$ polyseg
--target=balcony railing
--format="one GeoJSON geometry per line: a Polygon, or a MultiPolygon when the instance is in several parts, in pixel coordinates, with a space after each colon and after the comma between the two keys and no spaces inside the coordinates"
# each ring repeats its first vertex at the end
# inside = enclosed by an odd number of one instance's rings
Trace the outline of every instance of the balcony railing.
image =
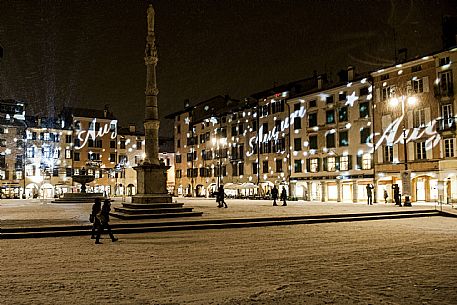
{"type": "Polygon", "coordinates": [[[456,117],[452,117],[450,118],[442,118],[437,120],[438,132],[451,131],[456,131],[457,119],[456,117]]]}

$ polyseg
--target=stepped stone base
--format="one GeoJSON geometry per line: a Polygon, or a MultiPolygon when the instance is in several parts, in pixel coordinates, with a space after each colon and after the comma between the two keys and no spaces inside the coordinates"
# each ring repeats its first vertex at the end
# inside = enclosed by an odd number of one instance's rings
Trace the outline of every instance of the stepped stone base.
{"type": "Polygon", "coordinates": [[[50,201],[53,203],[89,203],[94,202],[95,198],[99,198],[103,200],[104,198],[103,193],[64,193],[63,197],[50,201]]]}
{"type": "Polygon", "coordinates": [[[132,203],[123,203],[122,207],[114,208],[114,211],[110,215],[117,218],[126,220],[145,219],[172,218],[201,216],[203,212],[193,212],[193,208],[184,208],[182,203],[172,203],[172,196],[168,194],[140,194],[138,195],[132,196],[132,203]]]}

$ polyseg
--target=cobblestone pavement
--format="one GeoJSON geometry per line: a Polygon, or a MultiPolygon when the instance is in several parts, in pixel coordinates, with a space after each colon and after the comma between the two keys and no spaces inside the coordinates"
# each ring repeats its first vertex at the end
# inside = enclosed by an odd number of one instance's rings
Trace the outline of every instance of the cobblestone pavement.
{"type": "MultiPolygon", "coordinates": [[[[271,227],[219,230],[168,232],[118,235],[120,241],[113,243],[105,238],[102,245],[97,245],[87,237],[67,237],[15,240],[0,240],[0,300],[1,305],[33,304],[265,304],[457,304],[457,218],[433,217],[271,227]]],[[[215,213],[226,213],[226,211],[215,208],[215,213]]],[[[235,203],[230,203],[230,209],[235,210],[235,203]]]]}

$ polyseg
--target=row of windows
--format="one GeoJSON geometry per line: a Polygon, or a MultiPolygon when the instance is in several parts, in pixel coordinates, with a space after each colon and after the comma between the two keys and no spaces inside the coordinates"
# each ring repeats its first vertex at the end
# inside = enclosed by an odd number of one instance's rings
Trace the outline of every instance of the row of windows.
{"type": "MultiPolygon", "coordinates": [[[[345,156],[336,156],[320,158],[309,158],[305,160],[294,159],[294,173],[301,173],[305,171],[305,161],[306,163],[306,172],[315,173],[322,171],[328,172],[347,171],[353,169],[352,160],[354,156],[349,155],[345,156]]],[[[214,172],[214,177],[217,177],[219,168],[217,166],[213,169],[209,168],[201,168],[199,169],[195,168],[187,169],[187,177],[197,177],[199,172],[201,177],[212,177],[214,172]]],[[[356,156],[357,165],[356,169],[368,170],[372,168],[372,158],[370,154],[364,154],[356,156]]],[[[244,175],[244,162],[239,162],[237,163],[232,163],[232,176],[239,176],[244,175]]],[[[284,165],[284,159],[275,159],[275,172],[280,173],[284,172],[283,163],[284,165]]],[[[262,172],[265,174],[274,174],[273,170],[269,167],[269,161],[262,161],[262,172]]],[[[252,174],[258,174],[258,163],[252,163],[252,174]]],[[[176,178],[182,178],[182,170],[176,170],[176,178]]],[[[226,176],[225,165],[223,166],[223,175],[226,176]]]]}

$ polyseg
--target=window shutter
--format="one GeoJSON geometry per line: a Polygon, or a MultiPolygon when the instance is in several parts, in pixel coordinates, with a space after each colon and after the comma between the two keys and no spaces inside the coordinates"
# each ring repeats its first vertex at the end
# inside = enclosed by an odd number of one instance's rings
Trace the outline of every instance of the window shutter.
{"type": "Polygon", "coordinates": [[[409,129],[413,128],[414,119],[413,115],[413,111],[412,110],[408,110],[410,111],[407,111],[407,120],[408,120],[407,124],[407,128],[409,129]]]}
{"type": "Polygon", "coordinates": [[[351,170],[352,168],[352,155],[348,155],[348,170],[351,170]]]}
{"type": "Polygon", "coordinates": [[[408,144],[407,142],[408,156],[408,161],[414,160],[416,159],[415,152],[415,143],[413,142],[409,142],[408,144]]]}
{"type": "Polygon", "coordinates": [[[398,145],[400,144],[394,144],[393,147],[393,158],[394,162],[395,160],[399,160],[398,145]]]}
{"type": "Polygon", "coordinates": [[[320,172],[321,170],[321,158],[317,158],[317,172],[320,172]]]}
{"type": "Polygon", "coordinates": [[[425,115],[425,120],[426,126],[429,126],[431,121],[431,112],[430,107],[428,107],[424,109],[425,115]]]}
{"type": "Polygon", "coordinates": [[[326,157],[324,158],[323,159],[323,171],[328,171],[328,169],[327,162],[328,164],[327,160],[328,158],[326,157]]]}
{"type": "Polygon", "coordinates": [[[336,170],[337,171],[341,170],[340,169],[340,158],[339,156],[335,158],[336,166],[335,164],[336,170]]]}
{"type": "Polygon", "coordinates": [[[380,89],[378,88],[376,88],[375,91],[375,98],[377,102],[378,100],[378,103],[381,99],[380,93],[380,89]]]}
{"type": "Polygon", "coordinates": [[[428,141],[426,141],[426,159],[433,159],[433,148],[431,144],[433,143],[428,143],[428,141]]]}
{"type": "Polygon", "coordinates": [[[407,95],[409,95],[413,93],[412,83],[410,79],[408,82],[407,80],[407,95]]]}
{"type": "Polygon", "coordinates": [[[358,168],[356,169],[362,169],[362,155],[357,155],[357,166],[358,168]]]}
{"type": "Polygon", "coordinates": [[[9,171],[7,170],[5,170],[5,180],[8,180],[9,178],[9,171]]]}
{"type": "Polygon", "coordinates": [[[428,77],[423,77],[423,91],[425,92],[429,92],[429,81],[428,77]]]}
{"type": "Polygon", "coordinates": [[[377,151],[377,158],[378,162],[376,163],[380,164],[384,163],[383,157],[384,149],[385,146],[380,146],[377,151]]]}
{"type": "Polygon", "coordinates": [[[310,170],[310,159],[308,159],[310,158],[306,159],[306,167],[305,172],[309,172],[310,170]]]}
{"type": "Polygon", "coordinates": [[[383,130],[387,129],[387,128],[392,122],[392,120],[391,115],[385,115],[383,116],[382,117],[382,128],[383,130]]]}

